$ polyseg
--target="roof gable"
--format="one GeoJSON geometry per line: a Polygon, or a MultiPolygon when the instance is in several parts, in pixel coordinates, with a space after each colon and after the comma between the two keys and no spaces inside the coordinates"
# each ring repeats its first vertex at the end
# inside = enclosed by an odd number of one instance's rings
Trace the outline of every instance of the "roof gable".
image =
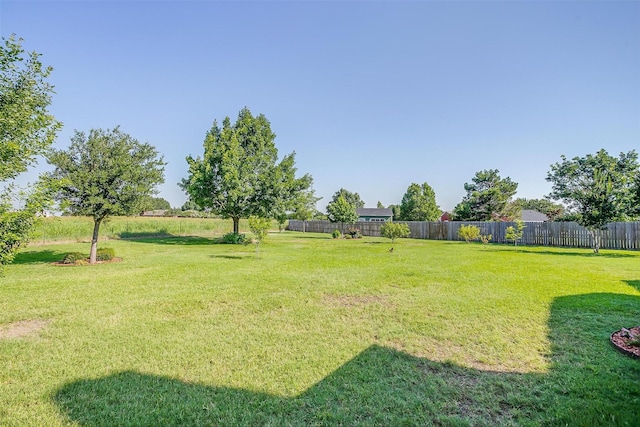
{"type": "Polygon", "coordinates": [[[545,214],[535,210],[522,210],[522,214],[521,217],[523,222],[542,222],[547,221],[550,219],[545,214]]]}

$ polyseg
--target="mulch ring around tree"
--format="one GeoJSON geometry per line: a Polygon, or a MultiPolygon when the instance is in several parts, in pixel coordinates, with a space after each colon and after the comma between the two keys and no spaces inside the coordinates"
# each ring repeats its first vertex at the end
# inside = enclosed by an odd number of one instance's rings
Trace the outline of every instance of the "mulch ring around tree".
{"type": "MultiPolygon", "coordinates": [[[[89,266],[93,264],[89,264],[89,259],[87,258],[86,260],[82,260],[82,262],[70,263],[64,263],[60,261],[56,262],[52,262],[51,264],[55,266],[71,267],[72,266],[89,266]]],[[[103,261],[98,261],[97,260],[95,264],[92,265],[102,264],[113,263],[121,262],[122,258],[118,257],[112,258],[114,259],[103,261]]]]}
{"type": "Polygon", "coordinates": [[[628,328],[624,328],[611,334],[610,339],[615,348],[619,350],[619,351],[632,357],[640,359],[640,345],[631,345],[632,342],[640,342],[640,326],[636,327],[628,328]]]}

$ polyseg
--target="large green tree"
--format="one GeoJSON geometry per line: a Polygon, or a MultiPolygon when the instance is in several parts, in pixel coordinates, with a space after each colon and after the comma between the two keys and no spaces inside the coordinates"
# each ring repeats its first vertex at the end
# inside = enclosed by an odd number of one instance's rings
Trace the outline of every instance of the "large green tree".
{"type": "Polygon", "coordinates": [[[515,194],[517,190],[518,184],[512,181],[509,177],[501,178],[497,169],[491,169],[489,170],[483,170],[476,173],[471,183],[465,183],[464,188],[467,193],[461,202],[455,208],[453,214],[454,220],[461,221],[485,221],[498,220],[502,219],[510,200],[515,194]]]}
{"type": "Polygon", "coordinates": [[[32,187],[32,191],[24,197],[25,202],[19,209],[15,209],[11,197],[15,189],[9,182],[35,162],[37,156],[44,153],[54,140],[61,125],[48,111],[54,91],[52,86],[47,80],[53,68],[43,65],[40,61],[40,54],[34,52],[26,53],[22,47],[22,40],[12,36],[0,42],[0,183],[9,185],[0,191],[0,264],[7,264],[12,261],[18,248],[27,243],[33,227],[36,213],[42,210],[46,204],[47,189],[40,183],[32,187]]]}
{"type": "Polygon", "coordinates": [[[549,198],[561,201],[566,204],[571,214],[575,216],[576,221],[587,228],[593,237],[593,250],[597,253],[600,247],[599,234],[596,230],[604,229],[609,222],[633,220],[638,218],[638,178],[640,171],[637,153],[633,150],[626,153],[620,153],[617,158],[608,154],[603,148],[594,155],[588,154],[583,157],[575,157],[571,160],[561,155],[561,162],[552,164],[546,179],[553,185],[549,198]]]}
{"type": "Polygon", "coordinates": [[[290,205],[296,193],[308,189],[311,183],[311,178],[308,174],[296,179],[295,153],[291,153],[278,162],[278,152],[274,143],[275,137],[268,120],[263,114],[254,117],[246,106],[240,111],[236,121],[233,125],[228,117],[224,118],[221,129],[215,121],[205,138],[203,158],[186,157],[189,167],[188,177],[179,184],[187,193],[192,201],[202,208],[209,209],[214,213],[233,220],[234,233],[239,233],[239,220],[250,216],[271,217],[290,205]]]}
{"type": "Polygon", "coordinates": [[[435,200],[435,192],[426,182],[421,185],[413,183],[409,186],[400,204],[400,220],[407,221],[435,221],[439,218],[441,211],[435,200]]]}
{"type": "Polygon", "coordinates": [[[95,263],[100,224],[110,216],[139,214],[150,196],[156,192],[156,187],[164,181],[164,162],[155,147],[147,143],[141,143],[117,127],[112,130],[92,129],[87,136],[84,132],[76,131],[67,150],[52,150],[47,159],[56,169],[49,175],[61,185],[56,197],[62,209],[74,215],[92,216],[94,223],[90,253],[90,263],[95,263]]]}

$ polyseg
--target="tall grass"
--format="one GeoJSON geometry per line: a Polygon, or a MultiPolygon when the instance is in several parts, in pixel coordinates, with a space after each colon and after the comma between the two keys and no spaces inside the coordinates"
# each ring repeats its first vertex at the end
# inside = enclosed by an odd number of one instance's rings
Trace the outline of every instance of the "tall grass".
{"type": "MultiPolygon", "coordinates": [[[[231,220],[211,218],[133,217],[114,217],[102,224],[100,230],[100,238],[104,240],[138,237],[165,236],[188,236],[192,235],[207,236],[222,235],[233,231],[233,225],[231,220]]],[[[32,244],[42,244],[66,241],[89,241],[92,235],[93,227],[93,219],[89,217],[47,217],[38,221],[32,239],[32,244]]],[[[247,220],[240,220],[240,227],[241,232],[248,230],[247,220]]],[[[278,228],[274,221],[273,228],[278,228]]]]}

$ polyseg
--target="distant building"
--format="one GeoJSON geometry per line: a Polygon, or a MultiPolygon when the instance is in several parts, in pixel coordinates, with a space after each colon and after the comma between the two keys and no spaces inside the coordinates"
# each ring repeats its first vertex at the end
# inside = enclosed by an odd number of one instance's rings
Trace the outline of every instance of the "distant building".
{"type": "Polygon", "coordinates": [[[145,211],[141,213],[141,216],[154,217],[160,217],[164,216],[167,211],[168,210],[152,210],[150,211],[145,211]]]}
{"type": "Polygon", "coordinates": [[[384,222],[393,220],[393,213],[392,209],[386,208],[357,208],[356,211],[359,218],[358,219],[359,222],[384,222]]]}
{"type": "Polygon", "coordinates": [[[538,211],[534,210],[522,210],[521,219],[524,222],[542,222],[549,221],[549,219],[547,215],[538,211]]]}
{"type": "Polygon", "coordinates": [[[440,221],[443,222],[447,222],[451,221],[451,215],[450,213],[445,211],[444,213],[443,211],[440,217],[440,221]]]}

